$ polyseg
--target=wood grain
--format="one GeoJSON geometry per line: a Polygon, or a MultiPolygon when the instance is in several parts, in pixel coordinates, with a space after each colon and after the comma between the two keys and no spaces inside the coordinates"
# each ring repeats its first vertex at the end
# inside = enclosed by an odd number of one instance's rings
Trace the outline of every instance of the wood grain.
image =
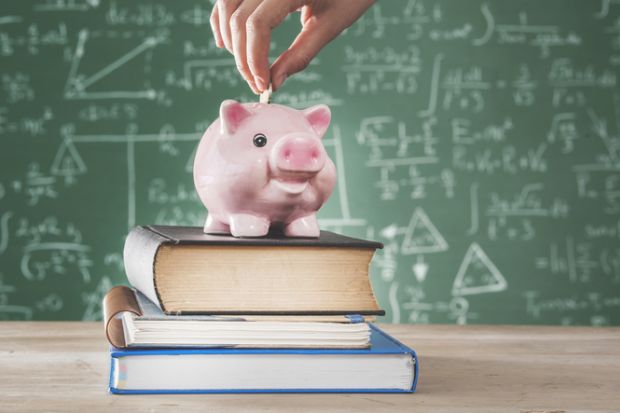
{"type": "Polygon", "coordinates": [[[620,328],[505,326],[445,326],[383,325],[385,330],[416,350],[420,358],[421,374],[417,394],[332,394],[320,395],[298,394],[264,395],[153,395],[115,396],[107,393],[108,347],[101,324],[72,322],[1,322],[0,330],[0,411],[14,412],[31,411],[110,411],[155,412],[186,411],[193,412],[290,411],[371,412],[395,411],[402,412],[605,412],[620,411],[620,328]]]}

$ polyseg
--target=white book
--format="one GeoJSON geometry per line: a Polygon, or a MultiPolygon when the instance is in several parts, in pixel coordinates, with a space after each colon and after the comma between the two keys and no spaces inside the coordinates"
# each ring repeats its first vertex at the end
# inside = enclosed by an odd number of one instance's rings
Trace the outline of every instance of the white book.
{"type": "Polygon", "coordinates": [[[364,348],[369,346],[370,328],[361,316],[328,316],[324,317],[316,316],[207,316],[203,315],[185,316],[165,315],[161,309],[139,292],[135,292],[136,300],[140,308],[140,315],[127,311],[120,313],[126,347],[229,347],[264,348],[364,348]]]}

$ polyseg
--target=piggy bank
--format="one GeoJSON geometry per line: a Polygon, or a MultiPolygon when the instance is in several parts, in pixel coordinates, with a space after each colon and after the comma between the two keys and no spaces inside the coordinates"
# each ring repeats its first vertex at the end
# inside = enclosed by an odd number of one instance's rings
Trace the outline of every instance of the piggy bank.
{"type": "Polygon", "coordinates": [[[236,237],[258,237],[266,235],[272,227],[291,237],[318,237],[320,232],[316,216],[317,211],[331,195],[336,182],[336,170],[322,143],[322,138],[329,126],[332,114],[326,105],[317,105],[304,110],[298,110],[277,104],[241,103],[227,99],[221,105],[219,118],[208,127],[199,144],[194,162],[193,172],[195,185],[198,195],[208,211],[204,232],[212,234],[231,234],[236,237]]]}

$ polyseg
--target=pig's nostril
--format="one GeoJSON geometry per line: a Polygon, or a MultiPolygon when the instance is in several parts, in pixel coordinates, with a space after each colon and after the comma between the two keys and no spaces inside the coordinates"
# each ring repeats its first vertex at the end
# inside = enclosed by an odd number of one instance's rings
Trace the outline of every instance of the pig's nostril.
{"type": "Polygon", "coordinates": [[[275,153],[277,158],[275,162],[279,162],[278,166],[286,170],[304,171],[311,172],[322,165],[322,161],[325,157],[325,153],[322,147],[314,142],[299,139],[291,142],[283,142],[281,147],[275,153]]]}

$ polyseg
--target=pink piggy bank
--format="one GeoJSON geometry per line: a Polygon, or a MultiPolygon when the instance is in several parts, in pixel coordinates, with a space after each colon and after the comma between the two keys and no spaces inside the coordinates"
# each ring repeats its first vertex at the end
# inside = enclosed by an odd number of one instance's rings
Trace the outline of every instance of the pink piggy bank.
{"type": "Polygon", "coordinates": [[[336,182],[336,167],[327,154],[321,140],[329,126],[331,116],[329,108],[324,105],[317,105],[302,111],[275,104],[249,103],[242,104],[233,100],[226,100],[221,104],[219,117],[205,132],[198,146],[193,169],[195,186],[201,200],[208,210],[208,215],[203,232],[214,234],[229,233],[236,237],[256,237],[265,236],[271,227],[279,229],[288,237],[318,237],[320,232],[315,213],[330,197],[336,182]]]}

